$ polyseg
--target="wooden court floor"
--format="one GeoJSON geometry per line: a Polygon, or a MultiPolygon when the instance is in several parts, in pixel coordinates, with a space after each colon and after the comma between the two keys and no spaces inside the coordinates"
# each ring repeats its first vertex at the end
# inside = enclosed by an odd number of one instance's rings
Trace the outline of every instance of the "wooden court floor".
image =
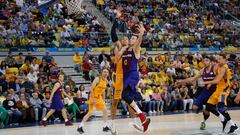
{"type": "MultiPolygon", "coordinates": [[[[207,123],[207,129],[204,131],[199,130],[199,126],[202,119],[202,114],[197,114],[189,113],[187,114],[166,115],[154,116],[149,116],[151,119],[151,123],[149,129],[146,133],[142,133],[137,131],[132,127],[128,125],[131,119],[120,119],[116,120],[116,124],[118,135],[145,135],[143,134],[150,135],[225,135],[221,131],[222,126],[217,117],[211,115],[207,123]]],[[[0,135],[78,135],[76,129],[79,123],[75,123],[74,126],[66,127],[62,124],[50,125],[46,127],[37,126],[33,127],[16,128],[8,129],[0,129],[0,135]]],[[[83,135],[111,135],[111,133],[106,133],[102,132],[102,121],[93,121],[86,123],[84,129],[86,133],[83,135]]],[[[232,118],[237,125],[240,125],[240,110],[236,110],[234,111],[230,111],[232,118]]],[[[240,131],[238,131],[235,135],[240,135],[240,131]]],[[[230,127],[225,128],[228,130],[230,127]]]]}

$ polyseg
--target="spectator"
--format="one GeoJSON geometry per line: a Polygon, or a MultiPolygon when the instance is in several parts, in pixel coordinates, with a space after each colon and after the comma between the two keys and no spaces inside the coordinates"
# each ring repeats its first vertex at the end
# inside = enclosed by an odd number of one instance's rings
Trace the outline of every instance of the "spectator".
{"type": "Polygon", "coordinates": [[[31,95],[34,97],[30,98],[30,102],[34,110],[35,117],[35,121],[39,121],[39,114],[42,113],[40,117],[41,117],[42,120],[45,116],[47,111],[46,108],[42,107],[43,102],[42,101],[38,96],[38,92],[37,94],[36,92],[31,95]]]}
{"type": "Polygon", "coordinates": [[[103,57],[103,60],[100,65],[100,69],[104,68],[105,67],[109,69],[110,67],[110,63],[108,62],[106,57],[103,57]]]}
{"type": "Polygon", "coordinates": [[[27,123],[25,122],[30,121],[29,117],[26,117],[31,115],[30,108],[30,103],[26,98],[24,93],[21,93],[20,95],[20,99],[21,100],[17,101],[16,105],[19,110],[20,112],[21,110],[22,116],[22,120],[20,120],[24,123],[27,123]]]}
{"type": "Polygon", "coordinates": [[[30,71],[27,75],[28,80],[33,83],[36,83],[38,79],[37,74],[38,73],[34,72],[33,68],[30,68],[30,71]]]}
{"type": "Polygon", "coordinates": [[[39,73],[39,65],[37,63],[37,58],[34,58],[32,62],[31,67],[32,68],[34,73],[37,74],[39,73]]]}
{"type": "Polygon", "coordinates": [[[203,58],[199,51],[198,50],[196,54],[195,52],[194,58],[195,58],[199,61],[203,58]]]}
{"type": "Polygon", "coordinates": [[[20,118],[22,117],[22,113],[17,109],[15,100],[12,99],[12,94],[10,93],[8,93],[6,97],[6,100],[3,101],[3,107],[7,110],[9,115],[10,115],[10,121],[15,122],[19,122],[20,118]]]}
{"type": "Polygon", "coordinates": [[[31,64],[32,62],[35,57],[33,55],[32,57],[32,52],[28,52],[27,56],[25,58],[24,62],[25,62],[28,60],[31,64]]]}
{"type": "Polygon", "coordinates": [[[181,93],[183,100],[183,110],[185,111],[187,108],[187,104],[189,104],[189,110],[192,110],[193,102],[193,98],[192,100],[188,94],[188,88],[185,86],[181,88],[182,90],[181,89],[181,93]]]}
{"type": "Polygon", "coordinates": [[[70,76],[67,76],[67,80],[65,84],[67,86],[68,85],[72,91],[73,90],[74,90],[76,85],[74,81],[72,80],[72,76],[68,75],[70,76]]]}
{"type": "Polygon", "coordinates": [[[183,99],[178,88],[175,88],[174,92],[173,90],[171,94],[172,95],[171,110],[174,111],[178,111],[183,110],[183,99]]]}
{"type": "Polygon", "coordinates": [[[5,61],[7,66],[10,67],[16,67],[17,66],[17,62],[13,57],[11,52],[9,52],[8,55],[4,60],[5,61]]]}
{"type": "Polygon", "coordinates": [[[17,57],[15,58],[17,63],[17,67],[19,68],[24,64],[23,53],[19,53],[17,57]]]}
{"type": "Polygon", "coordinates": [[[8,111],[2,106],[0,106],[0,115],[1,113],[0,118],[0,129],[8,125],[9,120],[8,111]]]}
{"type": "Polygon", "coordinates": [[[77,72],[81,72],[82,56],[80,56],[78,52],[75,52],[75,55],[73,57],[74,68],[77,72]]]}
{"type": "Polygon", "coordinates": [[[94,56],[90,62],[92,66],[92,68],[96,69],[96,70],[100,71],[100,65],[97,61],[95,57],[94,56]]]}
{"type": "Polygon", "coordinates": [[[83,61],[82,67],[82,71],[85,79],[87,80],[91,79],[89,77],[89,71],[91,70],[91,66],[87,58],[86,57],[83,61]]]}
{"type": "Polygon", "coordinates": [[[158,89],[156,88],[158,87],[155,87],[153,88],[154,92],[152,95],[152,101],[154,102],[153,107],[154,109],[152,110],[159,112],[163,112],[163,105],[164,103],[162,99],[161,94],[160,94],[158,89]],[[157,107],[155,110],[156,105],[157,107]]]}
{"type": "Polygon", "coordinates": [[[150,95],[146,93],[146,91],[144,88],[141,93],[142,99],[143,97],[143,101],[142,104],[143,102],[143,107],[146,112],[149,113],[153,113],[152,109],[153,103],[152,101],[151,103],[150,95]]]}
{"type": "Polygon", "coordinates": [[[27,75],[29,73],[31,66],[31,64],[29,60],[24,61],[26,62],[21,66],[21,69],[25,72],[23,73],[27,75]]]}
{"type": "Polygon", "coordinates": [[[90,78],[91,82],[97,77],[98,77],[100,73],[99,72],[96,68],[97,67],[92,67],[92,68],[89,73],[90,78]]]}
{"type": "Polygon", "coordinates": [[[104,48],[98,58],[98,62],[101,63],[102,63],[102,61],[104,60],[104,56],[108,61],[110,59],[108,55],[106,54],[105,53],[104,48]]]}
{"type": "Polygon", "coordinates": [[[6,62],[3,60],[2,62],[1,60],[0,71],[2,74],[5,74],[5,71],[7,68],[6,62]]]}
{"type": "Polygon", "coordinates": [[[49,53],[50,52],[46,51],[44,56],[42,58],[42,62],[44,60],[48,63],[50,63],[51,62],[53,58],[49,53]]]}

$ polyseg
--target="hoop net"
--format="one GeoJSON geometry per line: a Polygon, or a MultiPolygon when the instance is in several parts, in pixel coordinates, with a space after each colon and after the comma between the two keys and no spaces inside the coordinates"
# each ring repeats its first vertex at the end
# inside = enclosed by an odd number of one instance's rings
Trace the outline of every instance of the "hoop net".
{"type": "Polygon", "coordinates": [[[77,14],[78,14],[84,11],[81,7],[81,5],[83,1],[84,0],[65,0],[65,4],[67,5],[68,13],[68,15],[77,14]]]}

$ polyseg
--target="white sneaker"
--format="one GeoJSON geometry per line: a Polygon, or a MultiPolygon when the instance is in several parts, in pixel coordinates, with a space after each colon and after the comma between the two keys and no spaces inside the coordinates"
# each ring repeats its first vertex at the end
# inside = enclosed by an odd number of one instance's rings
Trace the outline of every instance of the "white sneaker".
{"type": "Polygon", "coordinates": [[[140,126],[135,122],[131,121],[129,124],[129,126],[131,126],[138,130],[138,131],[143,132],[143,130],[141,126],[140,126]]]}
{"type": "Polygon", "coordinates": [[[156,113],[155,109],[153,112],[154,113],[156,113]]]}
{"type": "Polygon", "coordinates": [[[151,114],[154,112],[150,111],[148,112],[151,114]]]}

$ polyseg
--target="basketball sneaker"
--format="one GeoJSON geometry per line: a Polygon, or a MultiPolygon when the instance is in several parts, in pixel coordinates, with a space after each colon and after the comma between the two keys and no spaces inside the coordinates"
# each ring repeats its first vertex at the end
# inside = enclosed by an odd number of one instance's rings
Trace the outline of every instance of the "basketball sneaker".
{"type": "Polygon", "coordinates": [[[103,127],[103,132],[107,132],[111,130],[110,129],[107,125],[106,127],[103,127]]]}
{"type": "Polygon", "coordinates": [[[41,125],[45,127],[46,125],[46,121],[42,120],[41,123],[41,125]]]}
{"type": "Polygon", "coordinates": [[[205,130],[206,129],[206,125],[205,122],[201,122],[200,129],[201,130],[205,130]]]}
{"type": "Polygon", "coordinates": [[[230,132],[229,130],[228,134],[236,133],[234,132],[238,130],[238,126],[235,124],[236,125],[232,125],[230,128],[230,132]]]}
{"type": "Polygon", "coordinates": [[[65,122],[65,126],[72,126],[73,125],[71,121],[67,120],[69,121],[65,122]]]}
{"type": "Polygon", "coordinates": [[[150,119],[148,118],[146,118],[145,114],[141,113],[139,113],[138,116],[140,118],[143,128],[143,132],[147,131],[148,127],[150,123],[150,119]]]}
{"type": "Polygon", "coordinates": [[[223,129],[222,127],[222,132],[224,132],[227,124],[228,122],[225,118],[223,122],[222,121],[223,129]]]}
{"type": "Polygon", "coordinates": [[[84,132],[82,127],[78,127],[77,131],[81,134],[85,133],[84,132]]]}

